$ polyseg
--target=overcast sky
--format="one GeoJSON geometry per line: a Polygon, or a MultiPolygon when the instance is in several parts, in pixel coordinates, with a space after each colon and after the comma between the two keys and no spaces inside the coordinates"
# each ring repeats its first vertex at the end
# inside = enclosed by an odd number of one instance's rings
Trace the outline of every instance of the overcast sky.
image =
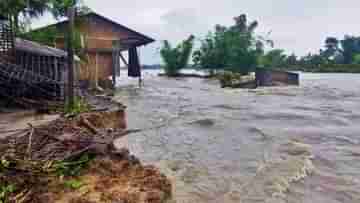
{"type": "MultiPolygon", "coordinates": [[[[85,0],[85,3],[92,9],[100,14],[110,18],[119,23],[155,38],[158,42],[141,49],[141,57],[144,64],[160,63],[160,58],[159,53],[160,41],[167,39],[173,42],[177,42],[193,34],[200,38],[204,36],[209,30],[212,30],[215,24],[230,25],[233,23],[233,17],[245,13],[248,15],[249,20],[257,20],[259,23],[258,34],[265,34],[271,31],[270,38],[274,40],[276,48],[280,48],[284,49],[289,53],[295,52],[298,55],[304,55],[310,52],[318,52],[324,41],[327,36],[333,36],[341,38],[346,34],[360,35],[360,0],[247,0],[154,0],[133,0],[129,1],[115,0],[85,0]]],[[[53,22],[50,17],[44,17],[34,24],[35,28],[53,22]]]]}

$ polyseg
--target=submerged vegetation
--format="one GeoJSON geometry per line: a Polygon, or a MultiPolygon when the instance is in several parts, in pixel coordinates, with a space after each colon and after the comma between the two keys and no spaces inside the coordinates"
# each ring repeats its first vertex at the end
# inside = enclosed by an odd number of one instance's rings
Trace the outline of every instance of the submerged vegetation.
{"type": "MultiPolygon", "coordinates": [[[[315,54],[310,53],[302,57],[297,57],[294,53],[287,55],[285,50],[277,48],[275,50],[273,41],[267,36],[263,36],[257,35],[255,31],[259,24],[257,21],[248,22],[246,13],[234,18],[235,24],[231,26],[216,25],[214,31],[208,33],[205,38],[200,40],[200,46],[192,53],[193,67],[209,72],[212,75],[219,71],[228,71],[245,75],[252,71],[257,67],[287,70],[299,70],[313,72],[335,72],[360,73],[360,37],[347,35],[341,40],[334,37],[329,37],[325,40],[324,49],[320,49],[319,53],[315,54]]],[[[177,47],[172,49],[168,41],[165,42],[161,50],[161,55],[165,64],[165,72],[169,75],[176,75],[181,69],[186,67],[185,63],[179,64],[181,53],[180,51],[182,44],[177,47]]]]}
{"type": "Polygon", "coordinates": [[[161,48],[160,53],[164,63],[165,63],[164,68],[166,75],[171,76],[175,76],[179,73],[181,69],[185,68],[188,64],[192,52],[194,41],[194,36],[191,35],[190,37],[179,44],[175,47],[172,47],[169,41],[165,40],[163,43],[163,47],[161,48]]]}
{"type": "Polygon", "coordinates": [[[261,37],[255,36],[255,31],[258,26],[258,22],[254,21],[249,23],[245,14],[243,14],[233,19],[236,23],[232,26],[228,27],[220,25],[215,25],[215,31],[208,34],[205,39],[201,41],[200,48],[193,53],[194,65],[200,69],[207,70],[211,73],[213,73],[219,70],[225,70],[245,74],[254,69],[258,64],[257,58],[263,51],[265,43],[272,44],[272,42],[261,37]]]}

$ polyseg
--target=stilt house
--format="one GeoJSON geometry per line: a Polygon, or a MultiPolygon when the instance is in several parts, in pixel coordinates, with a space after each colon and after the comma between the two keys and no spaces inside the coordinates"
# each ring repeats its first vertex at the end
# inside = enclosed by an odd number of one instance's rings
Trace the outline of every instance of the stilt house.
{"type": "MultiPolygon", "coordinates": [[[[93,86],[107,88],[114,86],[116,81],[115,79],[120,73],[120,60],[129,68],[128,74],[132,77],[141,77],[141,69],[139,55],[139,47],[144,46],[155,41],[151,38],[113,21],[105,17],[93,12],[81,16],[77,16],[76,25],[76,29],[80,37],[82,54],[85,59],[81,65],[78,74],[79,80],[88,85],[93,86]],[[125,59],[123,52],[128,52],[128,59],[125,59]]],[[[34,32],[42,31],[43,29],[56,28],[59,34],[54,42],[54,46],[61,49],[65,49],[65,37],[62,33],[67,29],[68,21],[64,21],[56,24],[35,30],[34,32]]]]}

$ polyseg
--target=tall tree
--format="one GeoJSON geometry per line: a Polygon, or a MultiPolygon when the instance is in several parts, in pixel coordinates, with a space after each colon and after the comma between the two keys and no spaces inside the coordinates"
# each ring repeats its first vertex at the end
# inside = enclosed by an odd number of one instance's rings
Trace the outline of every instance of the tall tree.
{"type": "Polygon", "coordinates": [[[325,45],[326,49],[338,50],[339,48],[339,40],[335,37],[328,37],[325,41],[325,45]]]}
{"type": "Polygon", "coordinates": [[[345,64],[349,64],[353,63],[354,57],[355,55],[360,53],[360,37],[350,36],[346,35],[342,41],[341,39],[341,44],[343,52],[344,62],[345,64]]]}
{"type": "Polygon", "coordinates": [[[339,46],[340,43],[338,39],[334,37],[327,37],[325,41],[325,50],[320,50],[320,56],[324,57],[327,61],[327,63],[339,63],[343,62],[339,59],[341,59],[342,51],[339,46]]]}
{"type": "Polygon", "coordinates": [[[266,54],[260,57],[259,56],[260,60],[261,65],[262,65],[266,67],[275,67],[280,68],[278,67],[285,65],[286,63],[286,61],[287,57],[285,53],[284,55],[284,50],[280,49],[274,49],[269,51],[266,54]]]}
{"type": "Polygon", "coordinates": [[[294,53],[292,54],[286,58],[286,65],[297,65],[298,64],[298,60],[296,55],[294,53]]]}
{"type": "Polygon", "coordinates": [[[45,13],[45,12],[50,10],[50,4],[52,0],[1,0],[0,3],[0,13],[9,17],[12,22],[13,29],[17,32],[19,32],[22,23],[20,20],[21,17],[26,17],[35,18],[39,17],[45,13]]]}
{"type": "Polygon", "coordinates": [[[227,27],[219,25],[215,26],[215,32],[208,34],[204,40],[202,40],[200,48],[194,52],[193,59],[195,64],[200,68],[212,71],[219,69],[225,69],[245,74],[257,65],[257,56],[263,53],[264,43],[264,38],[260,38],[254,35],[255,30],[258,26],[258,22],[254,21],[249,23],[246,15],[244,14],[234,18],[235,22],[233,26],[227,27]]]}
{"type": "Polygon", "coordinates": [[[81,15],[81,14],[89,12],[90,10],[85,4],[83,0],[50,0],[51,2],[51,11],[55,18],[60,18],[66,16],[67,16],[67,11],[69,7],[74,7],[76,10],[76,15],[81,15]]]}

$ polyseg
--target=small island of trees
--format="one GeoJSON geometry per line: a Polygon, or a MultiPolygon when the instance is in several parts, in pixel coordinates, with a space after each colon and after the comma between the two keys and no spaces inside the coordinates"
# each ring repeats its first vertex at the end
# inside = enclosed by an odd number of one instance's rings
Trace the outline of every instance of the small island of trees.
{"type": "Polygon", "coordinates": [[[360,37],[347,35],[341,40],[334,37],[325,38],[324,47],[320,49],[319,53],[310,53],[305,56],[299,57],[294,54],[289,55],[282,49],[275,49],[273,41],[267,36],[261,36],[256,34],[256,29],[260,24],[256,21],[248,22],[247,15],[243,14],[234,18],[235,24],[228,27],[221,25],[216,25],[214,31],[210,31],[204,38],[200,39],[200,46],[194,50],[195,37],[191,36],[173,48],[168,41],[164,41],[160,52],[164,65],[165,73],[170,76],[175,76],[184,68],[189,66],[190,58],[192,58],[192,68],[207,71],[212,75],[220,71],[225,71],[244,75],[254,71],[256,67],[270,68],[274,69],[313,72],[333,72],[360,73],[360,37]]]}

